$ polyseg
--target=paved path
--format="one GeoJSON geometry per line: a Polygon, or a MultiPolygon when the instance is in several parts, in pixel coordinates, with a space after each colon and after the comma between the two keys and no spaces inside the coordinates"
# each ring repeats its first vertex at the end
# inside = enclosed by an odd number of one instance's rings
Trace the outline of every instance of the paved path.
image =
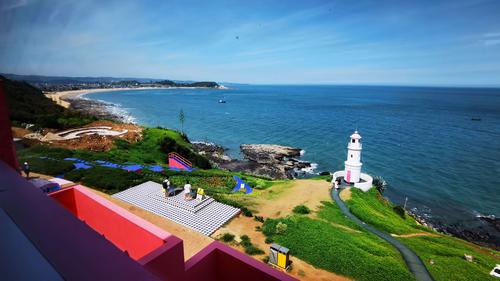
{"type": "Polygon", "coordinates": [[[401,254],[405,262],[409,269],[415,276],[416,280],[421,281],[431,281],[433,280],[430,274],[421,260],[415,253],[399,241],[395,239],[390,235],[379,230],[370,225],[367,224],[359,219],[351,213],[343,201],[340,199],[338,190],[332,189],[332,197],[339,207],[342,212],[350,219],[357,224],[362,227],[376,235],[385,240],[396,248],[401,254]]]}

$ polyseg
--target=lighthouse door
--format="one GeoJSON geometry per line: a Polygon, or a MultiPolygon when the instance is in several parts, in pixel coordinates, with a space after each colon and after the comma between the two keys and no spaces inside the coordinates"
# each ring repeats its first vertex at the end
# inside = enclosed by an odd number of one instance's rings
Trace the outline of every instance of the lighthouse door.
{"type": "Polygon", "coordinates": [[[352,171],[348,170],[346,176],[346,180],[349,184],[350,182],[351,172],[352,171]]]}

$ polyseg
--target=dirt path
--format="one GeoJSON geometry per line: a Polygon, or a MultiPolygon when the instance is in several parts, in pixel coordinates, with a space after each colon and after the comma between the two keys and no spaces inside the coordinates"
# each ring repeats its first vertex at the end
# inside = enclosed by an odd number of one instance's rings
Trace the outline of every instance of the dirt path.
{"type": "Polygon", "coordinates": [[[321,201],[330,201],[329,189],[330,185],[328,182],[319,180],[296,180],[288,184],[282,185],[285,187],[274,187],[255,200],[255,201],[258,206],[258,215],[273,218],[286,216],[292,213],[294,207],[302,204],[308,207],[312,210],[316,210],[321,205],[321,201]]]}
{"type": "MultiPolygon", "coordinates": [[[[281,217],[289,215],[294,207],[298,205],[303,204],[314,210],[315,210],[321,205],[321,201],[329,201],[329,182],[314,180],[297,180],[290,183],[286,183],[273,187],[265,192],[255,199],[255,207],[258,211],[258,215],[267,217],[281,217]]],[[[217,237],[225,233],[230,233],[238,237],[245,235],[249,236],[253,244],[265,251],[265,255],[257,255],[251,257],[261,261],[268,253],[270,245],[265,243],[265,235],[261,232],[256,230],[256,226],[261,226],[263,224],[251,218],[243,216],[239,216],[213,234],[212,237],[217,237]]],[[[322,281],[333,280],[351,280],[346,277],[321,269],[316,268],[294,256],[291,256],[293,266],[289,274],[301,280],[318,280],[322,281]]],[[[244,249],[233,242],[230,246],[244,253],[244,249]]]]}
{"type": "Polygon", "coordinates": [[[420,232],[418,233],[412,233],[399,235],[395,234],[391,234],[391,236],[396,237],[406,238],[417,237],[423,236],[434,237],[439,237],[440,235],[438,234],[426,232],[420,232]]]}

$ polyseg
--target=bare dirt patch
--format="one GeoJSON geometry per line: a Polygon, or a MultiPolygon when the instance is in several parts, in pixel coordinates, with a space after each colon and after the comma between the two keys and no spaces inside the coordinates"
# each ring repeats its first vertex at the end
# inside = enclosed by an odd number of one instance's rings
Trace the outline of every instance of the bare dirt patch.
{"type": "Polygon", "coordinates": [[[351,190],[350,188],[348,188],[341,190],[341,192],[339,193],[339,197],[340,197],[342,201],[346,201],[351,199],[352,195],[351,190]]]}
{"type": "Polygon", "coordinates": [[[21,138],[28,134],[32,133],[32,132],[26,129],[18,127],[11,127],[12,134],[14,138],[21,138]]]}
{"type": "Polygon", "coordinates": [[[298,205],[304,205],[312,210],[316,210],[321,205],[321,201],[330,201],[330,193],[329,189],[330,185],[327,181],[313,180],[295,180],[290,184],[281,186],[273,187],[267,191],[267,194],[264,194],[255,200],[258,207],[257,211],[260,216],[269,217],[273,218],[286,216],[292,213],[293,208],[298,205]],[[272,191],[274,193],[268,193],[272,191]]]}
{"type": "Polygon", "coordinates": [[[111,127],[111,130],[115,130],[119,131],[123,130],[127,130],[127,133],[119,136],[103,136],[95,134],[89,135],[84,135],[76,139],[52,141],[51,143],[55,146],[71,149],[81,149],[95,151],[108,151],[113,147],[115,138],[118,138],[126,140],[132,143],[139,141],[142,137],[142,128],[133,124],[117,123],[110,121],[96,121],[84,126],[84,128],[91,127],[97,127],[102,126],[111,127]]]}

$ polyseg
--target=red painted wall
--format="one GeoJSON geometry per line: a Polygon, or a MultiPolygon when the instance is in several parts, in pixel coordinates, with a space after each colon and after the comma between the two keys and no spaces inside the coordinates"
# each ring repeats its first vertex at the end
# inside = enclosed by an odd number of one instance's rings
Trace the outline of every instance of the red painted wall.
{"type": "Polygon", "coordinates": [[[151,232],[111,209],[78,190],[74,188],[70,188],[54,193],[50,195],[69,210],[77,217],[114,244],[116,246],[123,251],[127,251],[130,257],[136,260],[141,258],[164,244],[164,237],[159,237],[151,232]],[[70,199],[72,195],[74,199],[70,199]]]}
{"type": "Polygon", "coordinates": [[[8,112],[8,108],[4,86],[4,81],[0,78],[0,159],[6,163],[12,168],[17,171],[20,171],[18,162],[17,162],[13,140],[10,121],[8,112]]]}
{"type": "Polygon", "coordinates": [[[141,264],[150,272],[161,278],[162,280],[171,281],[183,281],[185,276],[183,242],[180,238],[173,236],[167,238],[166,243],[142,258],[138,262],[141,264]]]}

